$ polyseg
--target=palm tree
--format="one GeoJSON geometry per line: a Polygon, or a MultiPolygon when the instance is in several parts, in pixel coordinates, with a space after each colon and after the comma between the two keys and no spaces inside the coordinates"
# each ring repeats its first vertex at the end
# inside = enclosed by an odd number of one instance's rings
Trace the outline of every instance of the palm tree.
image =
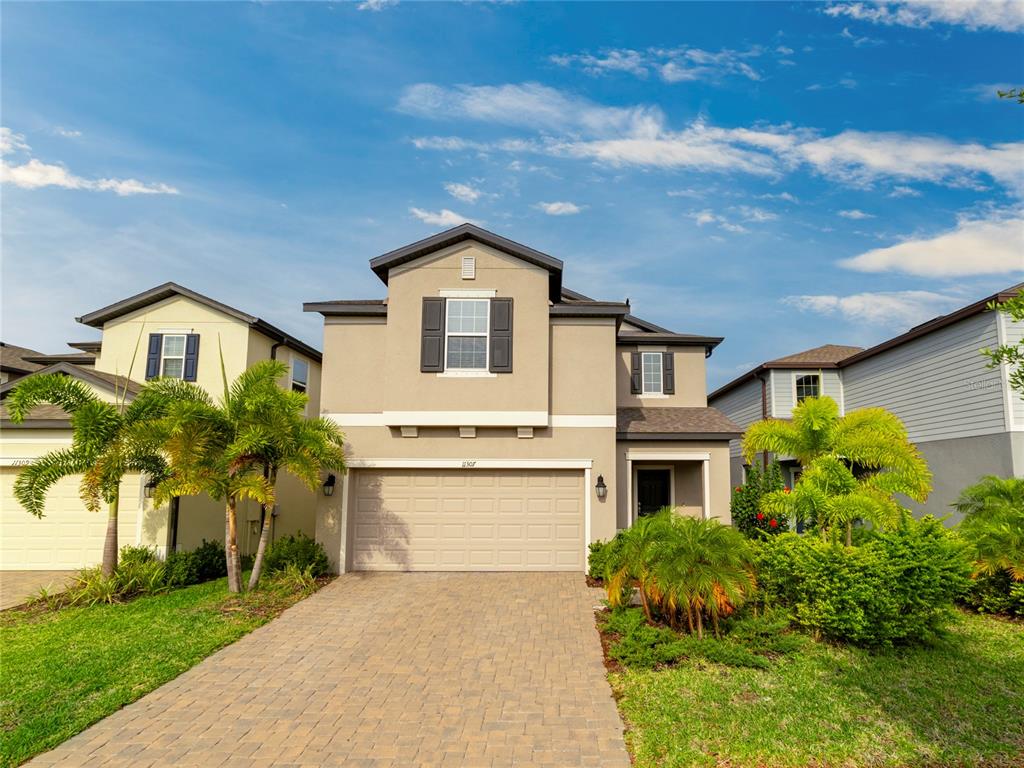
{"type": "Polygon", "coordinates": [[[1015,477],[1005,478],[989,475],[963,491],[954,506],[965,517],[960,526],[960,532],[973,546],[975,553],[975,575],[993,575],[1005,569],[1014,581],[1024,581],[1024,478],[1015,477]]]}
{"type": "MultiPolygon", "coordinates": [[[[229,592],[242,592],[242,571],[237,539],[237,506],[240,500],[251,499],[267,510],[274,506],[277,475],[282,469],[297,476],[309,487],[319,486],[319,473],[325,468],[344,469],[340,434],[334,424],[320,419],[307,420],[302,417],[307,398],[302,394],[282,389],[278,383],[288,368],[280,361],[268,360],[256,363],[229,385],[225,376],[224,395],[219,404],[194,384],[195,396],[173,404],[164,417],[145,426],[148,442],[161,445],[169,466],[169,474],[157,485],[154,495],[158,502],[175,496],[206,494],[225,502],[225,543],[229,592]]],[[[265,514],[259,552],[261,556],[269,537],[270,515],[265,514]]]]}
{"type": "Polygon", "coordinates": [[[652,602],[660,601],[662,595],[655,577],[655,571],[660,558],[660,551],[664,546],[670,534],[670,522],[668,516],[659,512],[658,514],[640,517],[633,526],[623,532],[615,544],[607,565],[606,586],[610,604],[613,608],[622,604],[632,593],[631,586],[635,583],[639,589],[640,598],[645,616],[649,622],[653,622],[652,602]]]}
{"type": "Polygon", "coordinates": [[[759,451],[793,456],[803,467],[803,474],[790,494],[786,489],[762,497],[762,509],[767,512],[786,513],[793,519],[815,521],[824,533],[830,528],[846,526],[846,544],[852,543],[852,525],[856,519],[867,519],[878,525],[895,525],[905,512],[892,498],[897,492],[923,502],[931,491],[931,474],[921,454],[909,440],[904,426],[896,416],[881,408],[865,408],[840,416],[836,401],[826,397],[804,399],[794,410],[791,421],[768,419],[751,425],[744,436],[742,448],[749,462],[759,451]]]}
{"type": "Polygon", "coordinates": [[[71,447],[53,451],[35,460],[20,472],[14,486],[14,495],[26,511],[38,517],[44,517],[47,491],[63,477],[83,475],[80,487],[81,498],[90,511],[98,511],[103,501],[108,504],[108,519],[100,572],[106,577],[111,576],[117,568],[119,493],[122,479],[126,473],[139,472],[158,478],[166,471],[160,454],[134,438],[138,425],[161,415],[172,401],[180,395],[181,383],[173,380],[155,380],[147,384],[135,398],[128,403],[127,380],[118,389],[113,403],[102,400],[84,383],[69,376],[53,373],[27,377],[12,390],[6,401],[12,421],[20,424],[37,405],[46,403],[58,406],[69,414],[73,434],[71,447]]]}

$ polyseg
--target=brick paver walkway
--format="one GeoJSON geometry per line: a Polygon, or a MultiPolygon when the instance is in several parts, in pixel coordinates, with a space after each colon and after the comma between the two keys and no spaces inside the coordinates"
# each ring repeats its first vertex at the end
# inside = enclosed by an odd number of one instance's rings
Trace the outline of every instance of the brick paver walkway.
{"type": "Polygon", "coordinates": [[[601,594],[586,587],[581,574],[491,573],[349,574],[169,683],[31,762],[31,766],[249,766],[460,766],[535,766],[628,768],[621,723],[606,680],[592,612],[601,594]]]}
{"type": "Polygon", "coordinates": [[[60,571],[0,571],[0,611],[25,603],[29,599],[38,595],[40,588],[44,587],[52,593],[61,592],[77,572],[62,570],[60,571]]]}

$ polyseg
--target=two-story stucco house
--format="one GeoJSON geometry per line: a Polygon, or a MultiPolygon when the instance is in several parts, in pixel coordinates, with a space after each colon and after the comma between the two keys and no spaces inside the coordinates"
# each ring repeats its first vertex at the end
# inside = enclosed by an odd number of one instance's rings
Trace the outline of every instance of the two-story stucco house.
{"type": "Polygon", "coordinates": [[[588,542],[609,538],[640,516],[670,505],[687,514],[729,520],[729,441],[739,429],[706,401],[705,359],[722,339],[675,333],[634,317],[628,303],[596,301],[564,288],[562,261],[479,228],[466,224],[375,258],[369,266],[387,287],[386,299],[310,302],[304,309],[324,315],[323,412],[345,430],[350,470],[339,492],[321,500],[316,532],[338,570],[584,570],[588,542]]]}
{"type": "MultiPolygon", "coordinates": [[[[1019,342],[1024,336],[1024,323],[1014,322],[1007,315],[987,309],[991,302],[1000,303],[1024,291],[1024,284],[1018,284],[943,316],[939,316],[868,349],[827,345],[763,364],[711,393],[709,401],[744,428],[763,418],[789,418],[796,402],[804,396],[830,395],[838,402],[841,413],[867,407],[882,407],[899,416],[933,472],[933,492],[924,504],[906,501],[915,512],[946,516],[962,490],[986,474],[1024,477],[1024,396],[1010,389],[1008,365],[990,368],[980,349],[1019,342]]],[[[734,484],[743,481],[739,440],[732,442],[732,475],[734,484]]],[[[793,480],[799,471],[795,463],[781,457],[793,480]]]]}
{"type": "MultiPolygon", "coordinates": [[[[80,379],[103,400],[114,402],[137,393],[143,382],[157,376],[172,376],[197,383],[217,398],[223,393],[222,359],[229,382],[258,360],[277,358],[289,366],[289,377],[283,384],[309,393],[309,415],[318,413],[321,353],[265,321],[171,282],[157,287],[77,318],[80,323],[100,331],[101,339],[70,344],[80,352],[56,355],[26,355],[35,368],[25,375],[59,373],[80,379]]],[[[39,406],[23,424],[13,424],[0,406],[0,570],[62,570],[92,565],[100,562],[107,515],[87,512],[78,496],[79,478],[62,479],[48,494],[46,515],[40,520],[26,513],[12,496],[19,465],[72,442],[68,415],[56,406],[39,406]]],[[[207,497],[181,498],[158,510],[145,497],[145,478],[131,473],[122,483],[118,533],[120,543],[152,545],[159,552],[194,549],[204,539],[223,540],[223,505],[207,497]]],[[[316,497],[291,477],[282,477],[274,517],[274,536],[302,531],[312,536],[315,530],[316,497]]],[[[261,525],[259,506],[248,501],[239,509],[239,545],[243,553],[254,552],[261,525]]],[[[4,397],[19,381],[14,379],[0,386],[0,397],[4,397]]]]}

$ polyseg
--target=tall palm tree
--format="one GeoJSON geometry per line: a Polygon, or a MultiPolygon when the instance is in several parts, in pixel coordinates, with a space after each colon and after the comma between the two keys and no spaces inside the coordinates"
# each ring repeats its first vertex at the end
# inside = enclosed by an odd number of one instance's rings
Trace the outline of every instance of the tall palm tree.
{"type": "Polygon", "coordinates": [[[44,517],[47,491],[62,478],[81,474],[80,495],[88,510],[96,512],[104,501],[108,506],[108,519],[100,572],[109,578],[117,567],[119,495],[122,478],[129,472],[139,472],[158,478],[166,471],[160,454],[133,437],[139,424],[160,416],[180,394],[182,383],[172,380],[155,380],[147,384],[135,398],[128,402],[127,380],[119,386],[114,403],[101,400],[85,383],[69,376],[53,373],[27,377],[13,389],[5,401],[11,418],[16,423],[22,422],[35,407],[44,403],[58,406],[69,414],[73,434],[71,447],[53,451],[35,460],[19,472],[13,494],[26,511],[38,517],[44,517]]]}
{"type": "MultiPolygon", "coordinates": [[[[242,592],[242,573],[237,538],[237,507],[240,500],[251,499],[267,510],[272,509],[276,497],[275,486],[279,471],[291,472],[312,488],[319,486],[319,474],[324,468],[344,469],[340,434],[334,424],[320,419],[305,420],[302,416],[307,396],[281,388],[278,383],[288,368],[279,361],[267,360],[254,364],[229,385],[225,375],[224,395],[218,403],[197,386],[195,397],[175,403],[162,418],[143,427],[149,444],[160,444],[169,465],[168,475],[157,485],[154,495],[158,502],[175,496],[206,494],[225,502],[225,542],[229,592],[242,592]]],[[[261,556],[269,537],[270,515],[265,514],[259,552],[261,556]]]]}
{"type": "Polygon", "coordinates": [[[960,532],[971,544],[975,552],[975,574],[991,575],[1006,570],[1014,581],[1024,581],[1024,478],[1015,477],[1005,478],[989,475],[963,491],[954,506],[965,517],[960,526],[960,532]]]}
{"type": "Polygon", "coordinates": [[[857,519],[867,519],[879,525],[894,525],[902,518],[903,510],[892,497],[898,493],[923,502],[931,491],[931,474],[924,459],[908,437],[905,427],[896,416],[881,408],[860,409],[840,417],[836,402],[828,397],[806,398],[794,409],[791,421],[768,419],[751,425],[744,436],[742,448],[749,462],[759,451],[793,456],[803,467],[803,473],[791,493],[785,490],[766,495],[761,500],[762,510],[789,514],[791,519],[815,521],[825,533],[828,528],[845,527],[847,544],[852,543],[852,524],[857,519]]]}

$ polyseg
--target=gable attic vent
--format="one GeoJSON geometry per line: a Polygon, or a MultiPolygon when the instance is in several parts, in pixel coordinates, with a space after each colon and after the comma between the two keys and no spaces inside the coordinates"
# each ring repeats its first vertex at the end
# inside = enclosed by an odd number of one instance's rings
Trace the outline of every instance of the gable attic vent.
{"type": "Polygon", "coordinates": [[[475,256],[463,256],[461,263],[461,278],[465,280],[471,280],[475,279],[475,256]]]}

